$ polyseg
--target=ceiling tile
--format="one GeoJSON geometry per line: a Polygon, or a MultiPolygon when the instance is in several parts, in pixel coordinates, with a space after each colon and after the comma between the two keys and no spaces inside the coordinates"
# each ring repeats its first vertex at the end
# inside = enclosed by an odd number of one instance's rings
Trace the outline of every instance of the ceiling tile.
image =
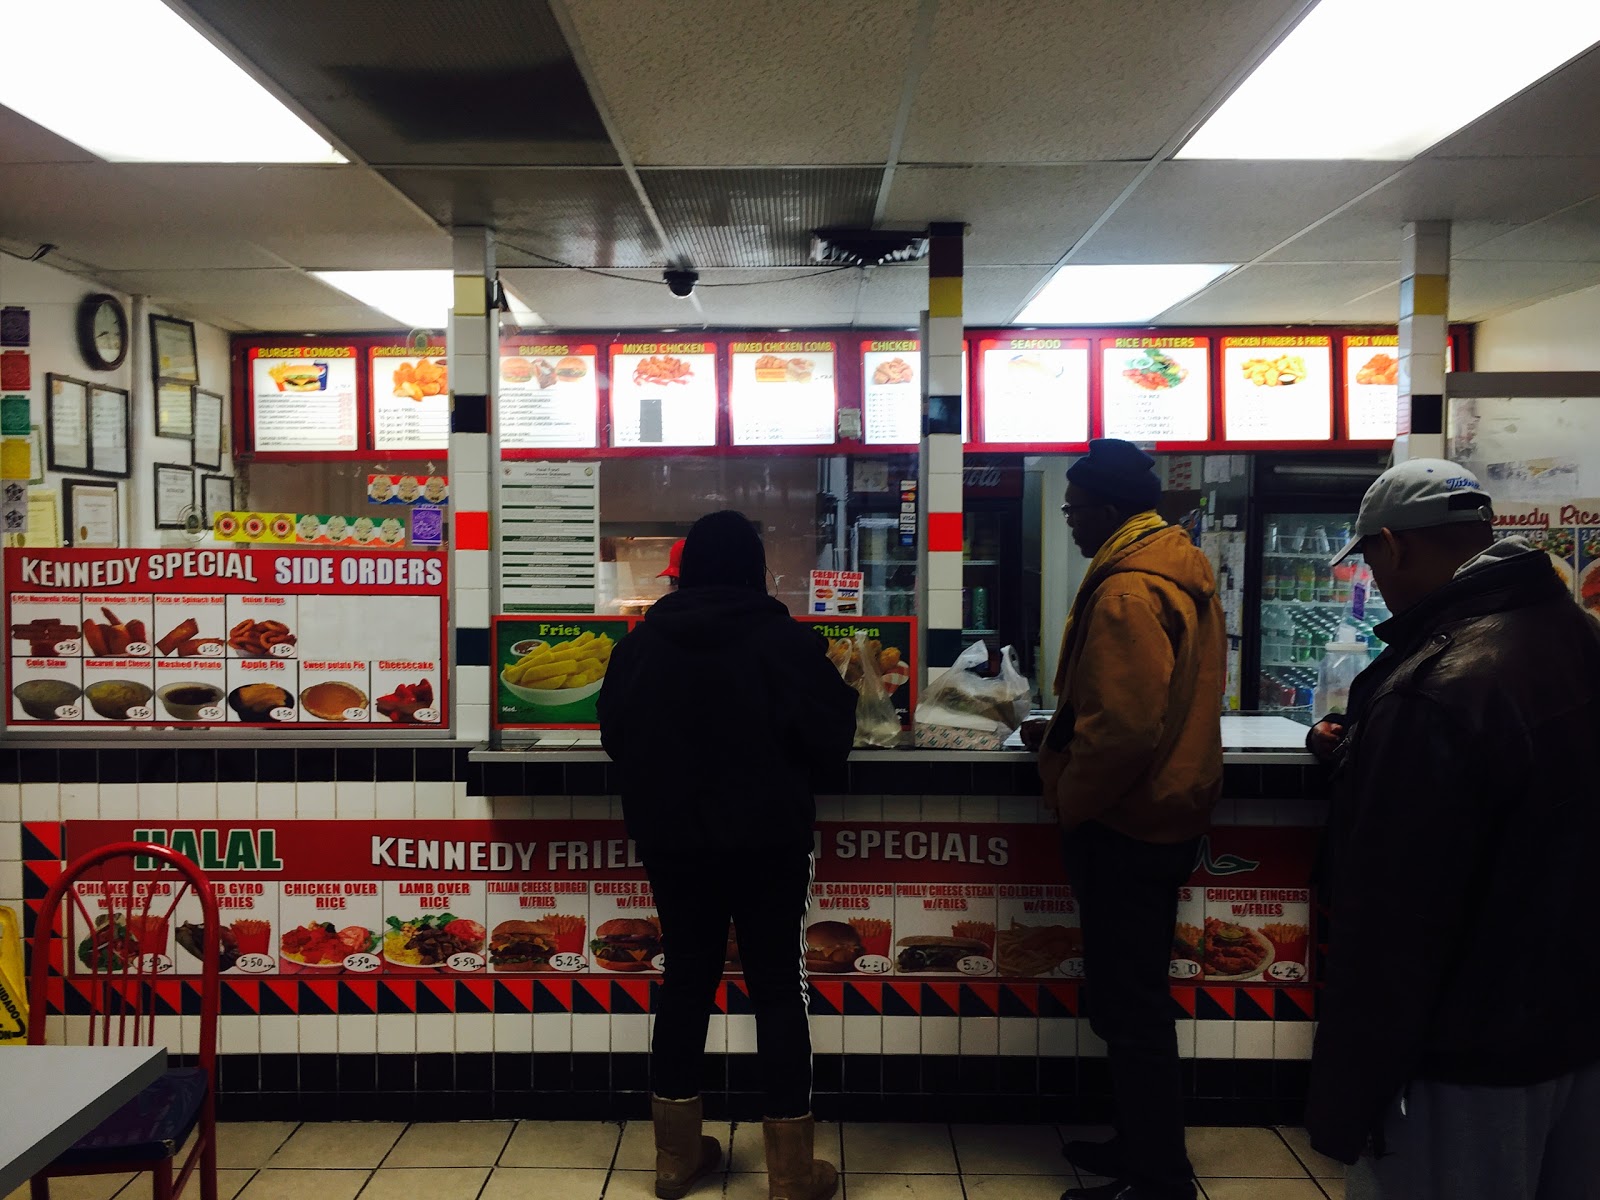
{"type": "Polygon", "coordinates": [[[798,5],[788,0],[699,0],[687,9],[679,0],[584,0],[567,5],[596,83],[626,149],[638,164],[680,166],[881,163],[888,154],[917,7],[915,0],[874,0],[866,4],[835,0],[798,5]]]}
{"type": "Polygon", "coordinates": [[[338,304],[345,298],[342,293],[297,270],[276,268],[247,270],[150,270],[106,273],[105,282],[114,288],[176,305],[224,307],[233,302],[324,307],[338,304]]]}
{"type": "Polygon", "coordinates": [[[1600,157],[1600,123],[1591,118],[1600,110],[1600,45],[1586,52],[1444,141],[1430,153],[1445,157],[1468,156],[1513,157],[1547,155],[1600,157]]]}
{"type": "Polygon", "coordinates": [[[1334,311],[1397,278],[1397,268],[1388,264],[1355,264],[1282,265],[1267,264],[1244,268],[1229,275],[1188,300],[1160,315],[1159,324],[1304,323],[1326,321],[1334,311]]]}
{"type": "Polygon", "coordinates": [[[358,166],[266,165],[166,165],[130,164],[121,168],[127,179],[171,197],[198,227],[237,233],[265,245],[273,236],[297,236],[309,228],[319,233],[434,232],[435,228],[427,216],[376,173],[358,166]]]}
{"type": "Polygon", "coordinates": [[[45,129],[11,109],[0,105],[0,163],[8,164],[29,163],[86,162],[99,161],[89,152],[45,129]]]}
{"type": "Polygon", "coordinates": [[[884,219],[888,225],[924,226],[931,221],[965,221],[968,225],[963,253],[968,265],[1053,264],[1079,239],[1140,170],[1136,165],[1108,163],[1071,166],[905,166],[896,170],[884,219]]]}
{"type": "Polygon", "coordinates": [[[1475,245],[1457,257],[1470,260],[1502,260],[1558,262],[1600,262],[1600,197],[1535,222],[1504,231],[1494,238],[1475,245]]]}
{"type": "Polygon", "coordinates": [[[1480,320],[1497,313],[1600,282],[1600,262],[1567,263],[1557,262],[1480,262],[1459,260],[1453,263],[1450,283],[1449,312],[1452,320],[1480,320]]]}
{"type": "Polygon", "coordinates": [[[1076,0],[1071,6],[1023,0],[948,0],[939,7],[930,62],[918,86],[902,159],[911,162],[1017,162],[1148,159],[1181,130],[1239,63],[1295,5],[1294,0],[1230,0],[1223,10],[1206,0],[1076,0]]]}
{"type": "Polygon", "coordinates": [[[221,324],[230,324],[249,331],[294,333],[347,333],[392,331],[398,327],[394,319],[358,304],[339,305],[263,304],[246,298],[211,307],[195,314],[197,318],[221,324]]]}

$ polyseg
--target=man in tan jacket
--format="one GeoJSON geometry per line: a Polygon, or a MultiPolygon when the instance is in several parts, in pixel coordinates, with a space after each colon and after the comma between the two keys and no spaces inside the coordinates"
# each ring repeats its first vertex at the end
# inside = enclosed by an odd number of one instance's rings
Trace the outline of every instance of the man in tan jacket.
{"type": "Polygon", "coordinates": [[[1226,667],[1226,629],[1210,564],[1182,530],[1166,524],[1154,511],[1161,494],[1152,459],[1130,443],[1104,438],[1070,469],[1063,511],[1079,549],[1092,560],[1068,620],[1056,677],[1057,712],[1038,736],[1045,799],[1059,814],[1065,863],[1080,907],[1090,1025],[1107,1044],[1117,1116],[1115,1139],[1107,1143],[1071,1142],[1066,1157],[1086,1172],[1115,1180],[1102,1187],[1069,1189],[1062,1200],[1192,1200],[1195,1190],[1184,1141],[1181,1080],[1168,976],[1179,891],[1191,874],[1220,789],[1222,769],[1220,726],[1226,667]]]}

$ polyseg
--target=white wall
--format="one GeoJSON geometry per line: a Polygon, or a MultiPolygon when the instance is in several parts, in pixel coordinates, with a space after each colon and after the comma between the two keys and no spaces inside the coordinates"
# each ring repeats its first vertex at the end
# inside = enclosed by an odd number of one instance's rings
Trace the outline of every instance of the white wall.
{"type": "MultiPolygon", "coordinates": [[[[128,547],[150,547],[181,539],[180,535],[154,529],[154,463],[192,464],[192,449],[188,441],[156,437],[153,388],[149,370],[149,313],[167,311],[43,263],[29,262],[0,252],[0,304],[26,307],[31,316],[31,421],[47,436],[44,399],[45,374],[54,373],[130,391],[132,409],[130,458],[132,477],[120,481],[122,542],[128,547]],[[99,292],[115,293],[129,314],[130,350],[122,365],[113,371],[93,371],[79,352],[76,334],[78,305],[85,296],[99,292]]],[[[231,380],[228,333],[212,326],[195,323],[201,388],[224,395],[224,421],[231,431],[231,380]]],[[[79,475],[47,471],[44,487],[56,492],[59,512],[61,479],[79,475]]],[[[233,474],[231,455],[225,452],[221,472],[204,469],[204,473],[233,474]]],[[[191,467],[196,473],[197,504],[201,469],[191,467]]]]}
{"type": "Polygon", "coordinates": [[[1600,287],[1593,287],[1549,300],[1478,324],[1476,332],[1474,366],[1480,372],[1535,371],[1600,371],[1600,287]]]}

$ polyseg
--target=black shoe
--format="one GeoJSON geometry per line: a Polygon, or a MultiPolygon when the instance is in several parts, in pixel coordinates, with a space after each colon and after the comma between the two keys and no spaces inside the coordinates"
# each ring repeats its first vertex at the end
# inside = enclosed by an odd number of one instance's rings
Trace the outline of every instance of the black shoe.
{"type": "MultiPolygon", "coordinates": [[[[1090,1187],[1076,1187],[1067,1189],[1062,1195],[1061,1200],[1165,1200],[1165,1195],[1153,1192],[1134,1183],[1122,1181],[1115,1181],[1090,1187]]],[[[1191,1200],[1195,1193],[1189,1192],[1191,1200]]]]}
{"type": "Polygon", "coordinates": [[[1112,1179],[1123,1175],[1126,1167],[1122,1146],[1116,1137],[1108,1141],[1098,1142],[1079,1140],[1067,1142],[1063,1149],[1063,1156],[1078,1169],[1086,1174],[1112,1179]]]}

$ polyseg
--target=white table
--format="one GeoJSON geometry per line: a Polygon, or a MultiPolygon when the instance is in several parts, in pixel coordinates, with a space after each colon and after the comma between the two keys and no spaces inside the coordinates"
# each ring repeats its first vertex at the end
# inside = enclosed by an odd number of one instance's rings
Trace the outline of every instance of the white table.
{"type": "Polygon", "coordinates": [[[6,1196],[159,1078],[168,1067],[165,1047],[100,1047],[21,1046],[0,1049],[0,1194],[6,1196]]]}

